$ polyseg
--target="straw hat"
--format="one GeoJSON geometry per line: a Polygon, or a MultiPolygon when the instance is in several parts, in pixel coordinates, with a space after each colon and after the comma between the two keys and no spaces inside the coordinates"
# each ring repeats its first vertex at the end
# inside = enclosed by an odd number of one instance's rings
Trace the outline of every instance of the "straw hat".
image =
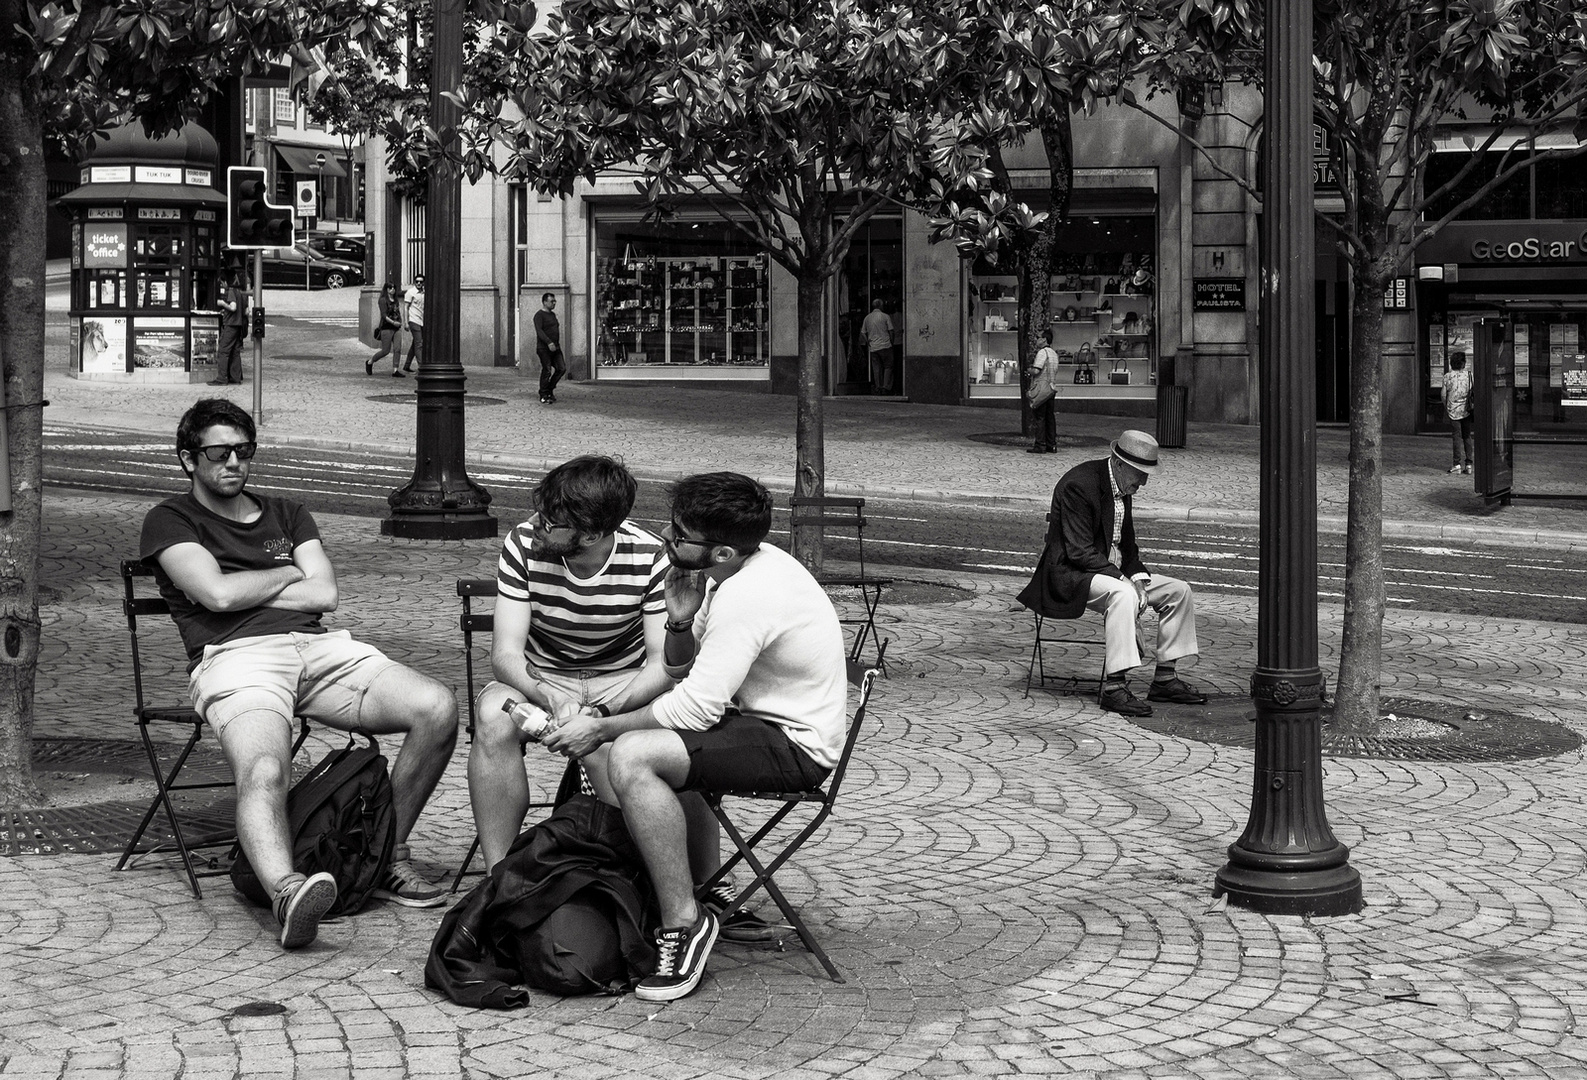
{"type": "Polygon", "coordinates": [[[1111,445],[1112,453],[1126,464],[1148,475],[1154,473],[1158,466],[1158,443],[1152,436],[1142,431],[1133,429],[1124,431],[1111,445]]]}

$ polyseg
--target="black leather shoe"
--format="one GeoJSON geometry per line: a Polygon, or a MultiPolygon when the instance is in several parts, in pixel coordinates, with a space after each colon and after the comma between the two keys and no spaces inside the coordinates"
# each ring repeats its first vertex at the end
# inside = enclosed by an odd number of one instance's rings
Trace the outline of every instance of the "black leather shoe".
{"type": "Polygon", "coordinates": [[[1122,686],[1117,688],[1104,688],[1098,701],[1104,710],[1127,716],[1148,716],[1152,714],[1151,706],[1137,699],[1127,688],[1122,686]]]}
{"type": "Polygon", "coordinates": [[[1178,677],[1162,682],[1153,682],[1150,686],[1146,697],[1151,701],[1180,704],[1204,704],[1207,700],[1206,695],[1197,692],[1187,683],[1178,677]]]}
{"type": "Polygon", "coordinates": [[[1042,446],[1038,445],[1024,451],[1029,454],[1040,454],[1046,452],[1046,448],[1042,446]]]}

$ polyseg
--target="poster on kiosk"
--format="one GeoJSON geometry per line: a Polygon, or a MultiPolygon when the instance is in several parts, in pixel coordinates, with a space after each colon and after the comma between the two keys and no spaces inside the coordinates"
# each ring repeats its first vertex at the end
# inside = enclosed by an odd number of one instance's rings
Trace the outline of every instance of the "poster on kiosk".
{"type": "Polygon", "coordinates": [[[1507,333],[1508,319],[1489,317],[1479,321],[1473,329],[1475,360],[1473,376],[1475,490],[1489,504],[1510,504],[1513,479],[1514,433],[1514,361],[1513,344],[1507,333]]]}

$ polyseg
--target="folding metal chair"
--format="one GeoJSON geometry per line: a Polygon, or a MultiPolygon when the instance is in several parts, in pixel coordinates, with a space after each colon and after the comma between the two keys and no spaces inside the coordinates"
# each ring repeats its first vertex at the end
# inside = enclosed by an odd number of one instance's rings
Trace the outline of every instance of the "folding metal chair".
{"type": "MultiPolygon", "coordinates": [[[[179,852],[195,898],[202,898],[198,877],[222,873],[218,868],[199,875],[190,853],[199,848],[236,844],[235,827],[222,834],[187,839],[170,792],[224,788],[233,786],[233,780],[178,783],[179,776],[204,732],[205,721],[187,705],[151,705],[145,701],[138,618],[169,615],[169,607],[164,598],[136,596],[137,582],[152,577],[152,571],[140,560],[122,560],[121,571],[124,587],[124,609],[129,633],[135,698],[134,715],[158,790],[114,868],[117,872],[127,868],[132,857],[154,853],[170,847],[179,852]],[[169,770],[162,767],[159,752],[148,728],[153,721],[187,726],[192,730],[169,770]],[[141,848],[139,844],[157,812],[163,808],[174,842],[141,848]]],[[[298,717],[300,729],[291,749],[294,758],[309,734],[309,721],[298,717]]]]}
{"type": "Polygon", "coordinates": [[[826,588],[855,588],[859,592],[865,612],[864,617],[846,618],[839,621],[859,627],[848,657],[851,662],[859,663],[868,637],[878,648],[876,666],[883,671],[881,644],[874,622],[883,589],[892,583],[892,579],[869,574],[866,569],[863,545],[863,533],[867,522],[863,514],[865,499],[854,497],[790,496],[790,523],[792,528],[807,527],[853,529],[857,553],[858,574],[822,573],[816,579],[826,588]]]}
{"type": "MultiPolygon", "coordinates": [[[[476,725],[476,684],[474,662],[474,635],[478,633],[490,635],[494,628],[494,612],[478,612],[473,609],[474,599],[495,598],[498,592],[496,579],[463,578],[456,581],[456,590],[462,605],[459,624],[462,635],[468,712],[467,734],[471,744],[476,725]]],[[[456,893],[478,850],[479,840],[477,834],[455,876],[451,892],[456,893]]],[[[556,806],[555,801],[531,801],[529,809],[547,809],[556,806]]]]}
{"type": "Polygon", "coordinates": [[[840,759],[822,787],[807,792],[700,792],[737,850],[710,878],[696,889],[696,896],[702,898],[725,879],[741,860],[748,863],[755,874],[751,881],[719,915],[724,920],[742,907],[763,886],[793,929],[835,982],[845,981],[773,878],[832,813],[864,719],[873,685],[880,673],[887,642],[879,642],[876,664],[866,668],[851,660],[848,664],[848,682],[858,687],[858,704],[851,719],[840,759]],[[722,807],[725,797],[783,804],[747,839],[722,807]],[[792,811],[800,807],[815,807],[814,817],[765,864],[755,850],[792,811]]]}

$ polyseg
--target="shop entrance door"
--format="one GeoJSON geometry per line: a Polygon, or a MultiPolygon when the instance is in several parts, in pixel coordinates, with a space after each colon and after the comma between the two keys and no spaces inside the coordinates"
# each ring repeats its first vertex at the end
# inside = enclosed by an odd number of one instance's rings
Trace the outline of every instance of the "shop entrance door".
{"type": "Polygon", "coordinates": [[[833,286],[831,310],[836,314],[829,327],[828,354],[828,385],[835,394],[874,394],[897,397],[905,396],[904,373],[902,282],[903,248],[901,215],[876,215],[857,232],[833,286]],[[891,345],[873,373],[869,344],[861,329],[876,300],[881,302],[881,309],[892,323],[891,345]]]}

